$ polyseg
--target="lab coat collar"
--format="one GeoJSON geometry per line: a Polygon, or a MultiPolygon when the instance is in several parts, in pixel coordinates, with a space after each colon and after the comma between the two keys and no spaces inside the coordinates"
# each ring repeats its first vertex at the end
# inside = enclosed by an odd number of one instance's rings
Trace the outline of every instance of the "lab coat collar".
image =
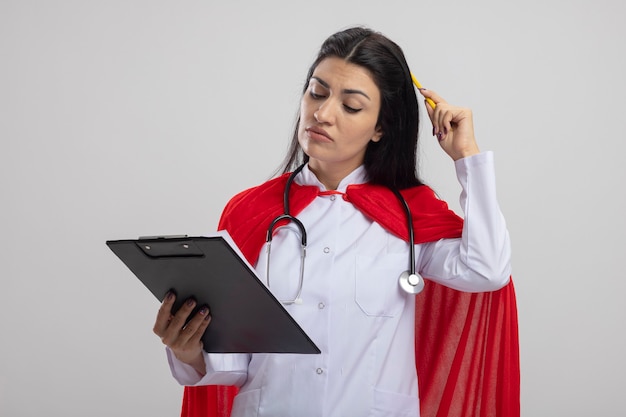
{"type": "MultiPolygon", "coordinates": [[[[360,165],[343,179],[339,184],[336,191],[345,193],[347,186],[353,184],[362,184],[367,182],[367,177],[364,165],[360,165]]],[[[297,176],[295,180],[298,185],[310,185],[317,186],[322,191],[327,191],[326,187],[322,184],[314,173],[309,168],[308,163],[297,176]]]]}

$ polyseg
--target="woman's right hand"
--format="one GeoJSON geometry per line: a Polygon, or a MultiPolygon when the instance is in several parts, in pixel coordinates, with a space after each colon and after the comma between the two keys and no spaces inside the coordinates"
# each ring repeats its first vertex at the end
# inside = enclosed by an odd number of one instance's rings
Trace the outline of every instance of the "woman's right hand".
{"type": "Polygon", "coordinates": [[[177,297],[171,290],[165,297],[163,302],[159,309],[153,330],[156,335],[160,337],[163,343],[168,346],[177,359],[191,366],[202,375],[206,374],[203,353],[203,344],[201,339],[211,320],[208,308],[204,306],[187,322],[188,318],[197,304],[193,297],[185,301],[176,314],[172,315],[172,307],[177,297]]]}

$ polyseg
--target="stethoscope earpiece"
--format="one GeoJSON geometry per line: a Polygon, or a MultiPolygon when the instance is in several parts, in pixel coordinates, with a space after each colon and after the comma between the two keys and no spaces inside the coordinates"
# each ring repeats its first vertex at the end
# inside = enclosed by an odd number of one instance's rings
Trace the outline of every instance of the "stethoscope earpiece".
{"type": "Polygon", "coordinates": [[[408,293],[412,294],[416,294],[420,293],[423,289],[425,284],[424,280],[419,273],[410,273],[410,271],[404,271],[399,278],[399,283],[401,288],[408,293]]]}

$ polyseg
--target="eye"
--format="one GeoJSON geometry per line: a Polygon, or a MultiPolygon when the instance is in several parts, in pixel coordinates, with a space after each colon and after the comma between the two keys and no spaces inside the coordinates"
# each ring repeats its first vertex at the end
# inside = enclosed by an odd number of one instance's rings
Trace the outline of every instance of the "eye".
{"type": "Polygon", "coordinates": [[[356,113],[362,110],[362,109],[359,108],[359,109],[351,107],[345,104],[344,105],[343,104],[344,108],[348,113],[356,113]]]}
{"type": "Polygon", "coordinates": [[[317,93],[310,89],[309,94],[311,97],[311,98],[315,99],[315,100],[324,98],[325,96],[322,94],[317,93]]]}

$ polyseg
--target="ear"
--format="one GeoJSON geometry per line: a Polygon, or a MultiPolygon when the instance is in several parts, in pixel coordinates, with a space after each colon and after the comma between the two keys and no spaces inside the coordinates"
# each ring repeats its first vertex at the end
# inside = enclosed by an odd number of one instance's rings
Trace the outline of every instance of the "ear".
{"type": "Polygon", "coordinates": [[[383,132],[380,126],[377,126],[377,127],[373,136],[371,139],[372,142],[379,142],[383,135],[383,132]]]}

